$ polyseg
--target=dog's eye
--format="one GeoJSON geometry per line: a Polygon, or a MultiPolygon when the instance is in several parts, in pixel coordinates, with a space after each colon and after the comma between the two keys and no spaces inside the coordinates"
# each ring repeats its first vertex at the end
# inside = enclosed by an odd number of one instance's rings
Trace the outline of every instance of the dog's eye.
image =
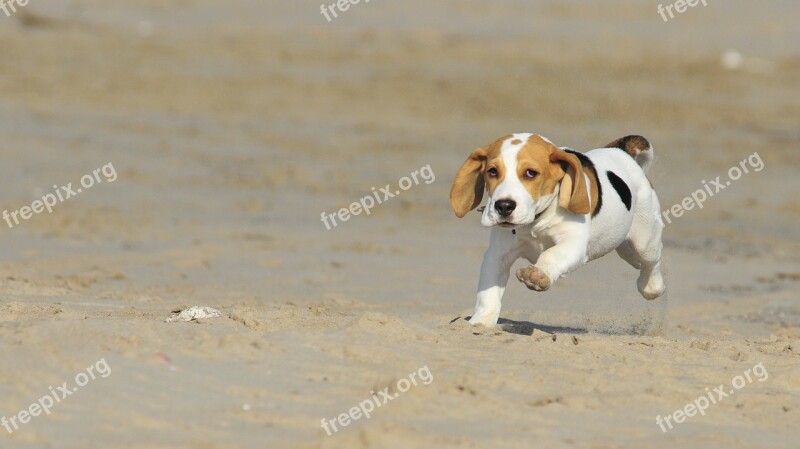
{"type": "Polygon", "coordinates": [[[524,173],[524,177],[527,179],[531,179],[535,178],[538,174],[535,170],[530,169],[526,169],[524,173]]]}
{"type": "Polygon", "coordinates": [[[498,172],[496,168],[490,168],[487,170],[487,174],[491,177],[496,177],[498,176],[498,172]]]}

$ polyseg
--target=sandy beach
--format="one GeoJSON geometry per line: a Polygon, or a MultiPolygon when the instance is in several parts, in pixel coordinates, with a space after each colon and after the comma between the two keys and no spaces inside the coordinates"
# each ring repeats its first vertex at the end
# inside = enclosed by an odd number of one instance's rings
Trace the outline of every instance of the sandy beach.
{"type": "Polygon", "coordinates": [[[253,448],[800,448],[800,127],[800,4],[789,0],[758,2],[708,0],[664,20],[656,2],[640,1],[361,1],[327,20],[318,2],[32,0],[7,15],[0,9],[0,165],[3,250],[0,255],[0,448],[248,449],[253,448]],[[544,293],[531,292],[511,277],[497,328],[470,325],[482,255],[490,237],[477,212],[456,219],[447,199],[456,170],[472,150],[511,132],[539,132],[561,145],[586,151],[628,134],[644,134],[655,147],[656,160],[650,175],[665,211],[715,181],[723,186],[669,221],[664,232],[667,295],[647,302],[636,291],[636,273],[614,253],[581,268],[544,293]],[[369,211],[330,223],[320,218],[368,198],[381,198],[369,211]],[[164,320],[193,306],[214,307],[221,315],[171,323],[164,320]]]}

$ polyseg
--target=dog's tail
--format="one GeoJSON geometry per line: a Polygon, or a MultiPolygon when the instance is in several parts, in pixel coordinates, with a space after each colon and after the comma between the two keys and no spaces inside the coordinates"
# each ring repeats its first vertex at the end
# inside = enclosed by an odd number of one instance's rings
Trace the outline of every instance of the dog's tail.
{"type": "Polygon", "coordinates": [[[654,160],[654,150],[647,139],[638,135],[627,135],[608,144],[603,148],[618,148],[626,152],[635,160],[645,173],[648,172],[654,160]]]}

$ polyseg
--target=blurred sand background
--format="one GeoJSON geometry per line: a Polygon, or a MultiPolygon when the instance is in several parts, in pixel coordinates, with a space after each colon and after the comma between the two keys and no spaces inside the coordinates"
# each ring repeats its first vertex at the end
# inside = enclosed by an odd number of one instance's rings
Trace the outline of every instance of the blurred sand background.
{"type": "Polygon", "coordinates": [[[15,210],[111,161],[119,176],[13,228],[2,227],[0,337],[0,416],[12,416],[102,357],[113,373],[90,384],[11,435],[0,428],[0,448],[567,448],[800,448],[800,245],[798,175],[800,164],[800,5],[795,1],[710,1],[664,24],[653,1],[373,1],[355,6],[329,24],[312,1],[199,0],[32,1],[11,18],[0,13],[0,128],[2,209],[15,210]],[[765,170],[747,175],[667,227],[668,297],[648,304],[635,291],[636,274],[612,255],[577,271],[545,295],[530,292],[513,280],[507,290],[500,327],[474,330],[462,320],[471,313],[481,256],[489,240],[476,212],[459,221],[449,209],[448,194],[453,175],[470,151],[509,132],[539,132],[557,143],[585,151],[631,133],[647,135],[657,151],[652,177],[664,210],[757,151],[765,170]],[[433,384],[414,388],[373,414],[328,437],[320,424],[426,364],[435,378],[433,384]],[[319,214],[337,210],[429,163],[437,178],[327,231],[319,214]],[[668,414],[760,362],[770,375],[664,434],[654,417],[668,414]],[[163,323],[171,311],[194,305],[216,306],[224,316],[195,323],[163,323]],[[720,59],[731,49],[742,56],[741,64],[725,68],[720,59]]]}

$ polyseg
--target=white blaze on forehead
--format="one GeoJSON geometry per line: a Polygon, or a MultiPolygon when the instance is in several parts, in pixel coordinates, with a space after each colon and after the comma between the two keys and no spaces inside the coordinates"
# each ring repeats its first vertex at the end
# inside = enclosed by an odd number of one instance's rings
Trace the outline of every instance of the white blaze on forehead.
{"type": "Polygon", "coordinates": [[[505,143],[513,142],[518,140],[522,142],[517,144],[512,146],[520,148],[524,146],[527,142],[529,138],[534,135],[531,133],[514,133],[511,137],[507,139],[505,143]]]}
{"type": "Polygon", "coordinates": [[[502,183],[495,190],[495,198],[502,198],[509,197],[516,201],[520,201],[522,196],[525,192],[524,187],[518,177],[517,168],[517,157],[520,150],[526,145],[529,138],[534,135],[530,133],[516,133],[504,141],[501,148],[501,153],[506,172],[502,183]]]}
{"type": "Polygon", "coordinates": [[[528,140],[533,134],[529,133],[519,133],[511,135],[511,137],[504,141],[501,150],[501,155],[502,153],[504,163],[507,169],[507,173],[515,173],[517,157],[520,150],[524,147],[528,140]],[[515,144],[514,142],[520,142],[515,144]]]}

